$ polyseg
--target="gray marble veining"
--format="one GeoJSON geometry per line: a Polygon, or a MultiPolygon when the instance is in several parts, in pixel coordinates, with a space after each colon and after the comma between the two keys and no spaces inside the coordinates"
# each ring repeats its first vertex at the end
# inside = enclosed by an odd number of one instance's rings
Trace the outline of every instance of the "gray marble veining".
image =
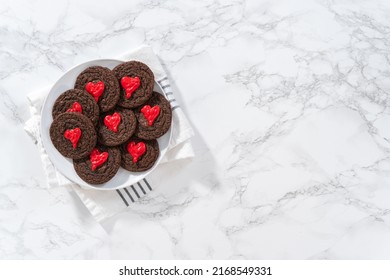
{"type": "Polygon", "coordinates": [[[111,7],[99,2],[62,0],[55,3],[48,1],[3,1],[0,10],[0,126],[1,130],[0,193],[0,258],[90,258],[305,259],[388,259],[390,255],[390,26],[389,22],[390,6],[389,1],[298,1],[222,1],[156,1],[136,2],[112,1],[111,7]],[[37,149],[23,130],[23,124],[29,117],[26,96],[32,91],[52,84],[70,67],[90,59],[114,57],[141,44],[150,44],[160,57],[170,77],[178,99],[196,130],[194,141],[196,156],[193,160],[174,163],[170,168],[176,171],[172,179],[126,212],[100,225],[95,222],[75,195],[64,189],[47,189],[37,149]]]}

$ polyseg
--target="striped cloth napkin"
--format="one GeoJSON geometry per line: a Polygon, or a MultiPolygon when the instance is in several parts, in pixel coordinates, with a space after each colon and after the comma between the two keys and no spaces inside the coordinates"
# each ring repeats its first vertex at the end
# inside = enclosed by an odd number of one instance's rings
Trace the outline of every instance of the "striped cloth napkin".
{"type": "Polygon", "coordinates": [[[193,130],[182,110],[175,98],[167,76],[158,59],[150,47],[144,45],[138,49],[118,57],[118,59],[125,60],[138,60],[144,62],[152,69],[156,80],[162,88],[172,107],[172,137],[167,151],[159,166],[154,171],[141,181],[122,189],[101,191],[101,190],[84,189],[64,177],[52,164],[42,144],[39,131],[41,118],[40,114],[43,103],[50,89],[48,88],[32,93],[28,97],[30,105],[31,117],[25,124],[25,130],[33,139],[39,150],[47,180],[48,187],[67,187],[73,190],[79,197],[97,221],[102,222],[108,218],[127,209],[132,204],[147,194],[155,188],[164,183],[164,178],[175,172],[166,172],[168,163],[180,159],[190,158],[194,156],[192,145],[190,139],[194,134],[193,130]]]}

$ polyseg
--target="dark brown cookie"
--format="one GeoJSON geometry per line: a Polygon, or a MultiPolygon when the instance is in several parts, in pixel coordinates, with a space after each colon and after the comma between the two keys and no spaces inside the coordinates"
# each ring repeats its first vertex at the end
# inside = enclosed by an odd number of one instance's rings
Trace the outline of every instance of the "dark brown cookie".
{"type": "Polygon", "coordinates": [[[106,147],[98,145],[99,146],[95,147],[89,155],[81,159],[75,160],[73,162],[74,168],[79,177],[85,181],[91,184],[101,184],[106,182],[113,178],[117,172],[120,166],[121,159],[121,155],[119,149],[115,147],[106,147]]]}
{"type": "Polygon", "coordinates": [[[79,159],[84,157],[89,154],[96,144],[97,140],[96,132],[90,119],[84,115],[66,112],[59,115],[57,117],[52,123],[50,127],[50,137],[54,146],[63,156],[75,159],[79,159]]]}
{"type": "Polygon", "coordinates": [[[95,100],[98,104],[101,112],[106,112],[114,108],[119,98],[120,89],[118,81],[115,76],[111,70],[105,67],[97,66],[89,67],[80,73],[77,78],[75,84],[76,89],[84,90],[94,97],[95,100]]]}
{"type": "Polygon", "coordinates": [[[59,96],[53,105],[52,114],[54,120],[58,115],[62,113],[69,112],[80,113],[86,116],[91,120],[94,125],[97,125],[99,118],[99,110],[98,106],[93,97],[84,91],[76,89],[72,89],[66,91],[59,96]]]}
{"type": "Polygon", "coordinates": [[[167,99],[163,95],[153,91],[152,97],[143,105],[139,107],[134,111],[138,121],[138,124],[135,132],[135,136],[147,140],[155,139],[160,137],[168,131],[171,125],[172,117],[172,112],[171,107],[167,99]]]}
{"type": "Polygon", "coordinates": [[[113,71],[120,84],[121,90],[118,105],[127,108],[134,108],[141,105],[147,101],[151,96],[153,91],[154,83],[154,75],[150,68],[142,62],[134,61],[130,61],[121,64],[115,67],[113,71]]]}
{"type": "Polygon", "coordinates": [[[135,115],[132,110],[122,108],[118,108],[114,110],[102,115],[99,123],[98,134],[98,141],[102,144],[108,146],[115,146],[119,145],[123,143],[131,137],[134,133],[137,125],[137,121],[135,115]]]}
{"type": "Polygon", "coordinates": [[[157,140],[145,140],[135,137],[131,137],[130,139],[120,146],[121,156],[121,166],[125,169],[130,171],[137,172],[145,171],[151,168],[154,164],[158,158],[159,154],[159,148],[157,140]]]}

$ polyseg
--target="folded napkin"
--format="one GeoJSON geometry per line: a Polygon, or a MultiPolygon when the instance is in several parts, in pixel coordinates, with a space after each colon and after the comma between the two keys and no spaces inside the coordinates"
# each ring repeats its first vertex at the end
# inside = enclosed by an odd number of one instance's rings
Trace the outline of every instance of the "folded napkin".
{"type": "MultiPolygon", "coordinates": [[[[56,169],[50,160],[42,144],[40,136],[40,122],[41,118],[40,114],[43,103],[51,87],[29,94],[28,98],[30,105],[31,117],[25,124],[25,130],[33,139],[39,150],[43,166],[47,179],[48,187],[69,187],[76,193],[97,221],[101,222],[110,217],[124,210],[139,199],[155,188],[164,181],[164,176],[170,176],[162,172],[158,172],[161,166],[156,167],[156,169],[144,179],[134,184],[122,189],[105,191],[85,189],[67,179],[56,169]]],[[[180,159],[189,158],[194,156],[194,154],[190,140],[194,133],[186,117],[174,97],[168,78],[157,57],[149,46],[143,46],[138,49],[118,57],[118,59],[125,60],[138,60],[144,62],[151,68],[157,81],[163,90],[172,107],[172,137],[167,151],[163,159],[161,160],[160,165],[165,164],[180,159]]]]}

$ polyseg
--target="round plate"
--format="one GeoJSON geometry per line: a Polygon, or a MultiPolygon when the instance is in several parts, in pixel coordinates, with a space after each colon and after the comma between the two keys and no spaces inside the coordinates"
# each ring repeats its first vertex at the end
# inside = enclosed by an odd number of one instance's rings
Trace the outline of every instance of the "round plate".
{"type": "MultiPolygon", "coordinates": [[[[98,190],[112,190],[127,187],[141,180],[154,170],[166,152],[171,138],[171,129],[161,137],[157,139],[160,150],[160,154],[156,162],[152,168],[143,172],[130,172],[120,167],[116,175],[109,181],[103,184],[96,185],[90,184],[82,180],[77,174],[74,169],[72,160],[61,155],[53,145],[49,133],[50,126],[53,120],[52,115],[52,108],[54,103],[61,93],[69,89],[74,88],[75,81],[78,75],[85,69],[91,66],[102,66],[112,69],[124,61],[106,59],[102,59],[100,60],[95,60],[83,63],[69,70],[54,84],[44,102],[41,113],[41,122],[40,131],[44,147],[51,161],[58,170],[70,180],[79,185],[86,188],[90,188],[98,190]]],[[[155,82],[154,91],[158,92],[166,97],[159,84],[155,82]]]]}

